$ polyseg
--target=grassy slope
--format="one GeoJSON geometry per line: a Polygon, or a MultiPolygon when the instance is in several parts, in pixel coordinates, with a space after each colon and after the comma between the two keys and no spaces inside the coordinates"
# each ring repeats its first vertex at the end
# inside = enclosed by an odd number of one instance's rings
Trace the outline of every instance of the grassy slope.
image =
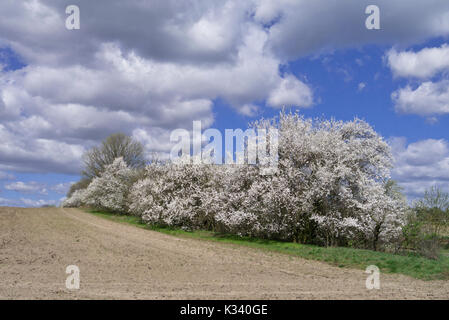
{"type": "Polygon", "coordinates": [[[178,237],[185,237],[252,247],[272,251],[298,256],[302,258],[326,262],[339,267],[350,267],[364,269],[369,265],[375,265],[379,267],[381,272],[394,273],[399,273],[421,279],[426,280],[442,279],[449,280],[449,251],[444,252],[442,256],[439,260],[431,260],[415,255],[396,255],[388,253],[357,249],[338,247],[323,247],[293,243],[242,237],[231,235],[225,235],[207,231],[196,231],[190,232],[177,229],[150,227],[143,223],[139,217],[119,215],[96,211],[88,210],[86,211],[97,216],[118,222],[130,224],[142,228],[149,229],[178,237]]]}

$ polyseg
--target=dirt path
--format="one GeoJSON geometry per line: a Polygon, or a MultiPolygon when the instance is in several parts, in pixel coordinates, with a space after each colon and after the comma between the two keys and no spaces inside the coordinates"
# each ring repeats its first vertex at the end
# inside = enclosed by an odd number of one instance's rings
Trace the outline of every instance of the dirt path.
{"type": "Polygon", "coordinates": [[[182,239],[106,220],[75,209],[36,209],[0,208],[0,299],[161,299],[380,299],[417,298],[424,299],[449,299],[449,281],[424,282],[404,276],[381,275],[381,289],[368,291],[365,287],[366,274],[361,270],[339,268],[286,255],[231,245],[190,239],[182,239]],[[65,270],[68,265],[76,265],[80,268],[81,289],[72,291],[65,288],[66,275],[65,270]]]}

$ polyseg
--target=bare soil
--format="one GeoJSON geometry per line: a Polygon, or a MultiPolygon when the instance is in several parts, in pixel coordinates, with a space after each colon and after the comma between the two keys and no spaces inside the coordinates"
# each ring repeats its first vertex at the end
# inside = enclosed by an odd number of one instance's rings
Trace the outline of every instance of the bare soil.
{"type": "Polygon", "coordinates": [[[75,209],[45,208],[40,209],[0,208],[0,299],[449,299],[449,281],[420,281],[406,276],[381,274],[381,288],[377,290],[366,290],[365,283],[367,275],[363,270],[336,267],[283,254],[228,244],[189,239],[183,239],[103,219],[75,209]],[[77,265],[80,270],[81,285],[79,290],[66,290],[65,283],[67,276],[65,272],[68,265],[77,265]]]}

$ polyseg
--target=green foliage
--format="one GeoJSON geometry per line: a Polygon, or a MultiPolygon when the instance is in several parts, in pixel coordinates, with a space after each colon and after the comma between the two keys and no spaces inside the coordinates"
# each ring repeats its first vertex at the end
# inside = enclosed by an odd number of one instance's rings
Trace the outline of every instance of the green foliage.
{"type": "Polygon", "coordinates": [[[407,223],[403,228],[404,244],[406,248],[415,250],[425,257],[432,259],[438,259],[441,249],[444,244],[444,236],[449,226],[449,194],[442,192],[438,187],[433,187],[426,191],[423,198],[416,202],[413,212],[409,215],[407,223]]]}
{"type": "Polygon", "coordinates": [[[408,217],[407,222],[407,224],[402,228],[404,238],[403,245],[406,248],[417,248],[419,243],[419,240],[422,235],[422,221],[420,221],[417,217],[415,212],[411,212],[408,217]]]}
{"type": "Polygon", "coordinates": [[[446,230],[449,225],[449,194],[444,192],[440,189],[436,187],[432,187],[432,188],[426,191],[423,199],[419,200],[416,205],[417,218],[423,222],[424,232],[428,234],[433,234],[439,237],[442,237],[442,232],[446,230]]]}
{"type": "Polygon", "coordinates": [[[418,248],[420,254],[425,257],[431,259],[437,259],[440,257],[441,247],[440,242],[440,238],[435,234],[424,234],[420,239],[419,241],[418,248]]]}

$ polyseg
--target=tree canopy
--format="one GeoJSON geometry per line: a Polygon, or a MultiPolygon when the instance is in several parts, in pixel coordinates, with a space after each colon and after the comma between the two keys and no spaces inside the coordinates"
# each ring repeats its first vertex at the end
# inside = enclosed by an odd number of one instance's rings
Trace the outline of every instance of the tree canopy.
{"type": "Polygon", "coordinates": [[[112,164],[116,158],[122,158],[129,168],[137,169],[144,168],[146,164],[143,145],[134,139],[122,133],[115,133],[105,139],[100,146],[93,147],[85,153],[83,157],[84,165],[84,169],[82,173],[83,178],[91,179],[98,177],[102,174],[107,166],[112,164]]]}

